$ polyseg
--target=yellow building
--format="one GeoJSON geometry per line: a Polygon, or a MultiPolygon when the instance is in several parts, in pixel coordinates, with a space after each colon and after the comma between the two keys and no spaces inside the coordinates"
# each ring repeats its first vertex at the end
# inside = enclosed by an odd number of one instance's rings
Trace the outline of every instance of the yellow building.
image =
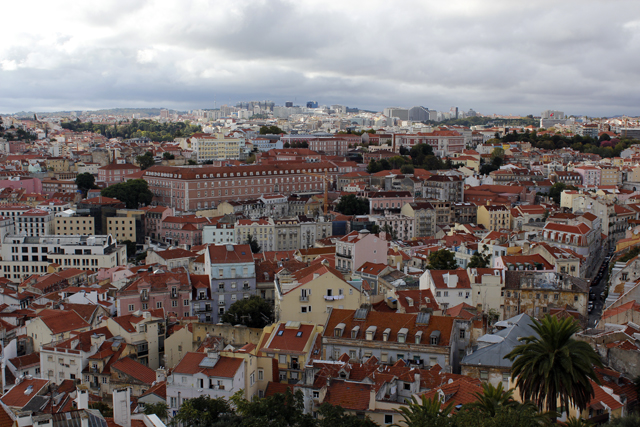
{"type": "Polygon", "coordinates": [[[601,177],[600,186],[614,186],[622,184],[622,173],[618,167],[601,167],[601,177]]]}
{"type": "Polygon", "coordinates": [[[107,233],[112,235],[118,242],[120,242],[128,240],[132,242],[136,242],[136,219],[132,217],[108,217],[107,220],[107,233]]]}
{"type": "Polygon", "coordinates": [[[79,216],[77,217],[56,217],[54,220],[55,235],[94,235],[95,231],[94,218],[90,216],[79,216]]]}
{"type": "Polygon", "coordinates": [[[62,157],[51,157],[46,159],[46,163],[47,169],[56,172],[69,172],[70,170],[69,159],[62,157]]]}
{"type": "Polygon", "coordinates": [[[275,306],[276,319],[282,321],[300,321],[323,325],[326,321],[327,315],[331,308],[348,309],[354,310],[359,308],[362,303],[367,302],[366,298],[359,288],[343,280],[341,273],[330,267],[319,264],[298,271],[292,274],[292,279],[289,283],[281,277],[276,277],[275,306]]]}
{"type": "Polygon", "coordinates": [[[482,205],[478,207],[477,216],[477,223],[483,225],[487,230],[494,231],[498,231],[504,229],[510,229],[511,225],[511,218],[510,209],[502,205],[482,205]]]}
{"type": "Polygon", "coordinates": [[[317,338],[323,333],[323,326],[315,324],[296,322],[291,321],[289,322],[277,322],[264,328],[263,336],[257,348],[257,356],[271,358],[277,360],[279,374],[279,378],[273,378],[273,381],[278,381],[287,383],[296,381],[301,379],[304,372],[304,367],[310,360],[317,338]]]}
{"type": "Polygon", "coordinates": [[[73,332],[84,332],[91,329],[91,325],[81,317],[73,310],[54,310],[46,309],[39,312],[37,317],[27,324],[26,329],[27,336],[33,340],[34,351],[40,351],[40,347],[45,344],[70,338],[73,332]]]}

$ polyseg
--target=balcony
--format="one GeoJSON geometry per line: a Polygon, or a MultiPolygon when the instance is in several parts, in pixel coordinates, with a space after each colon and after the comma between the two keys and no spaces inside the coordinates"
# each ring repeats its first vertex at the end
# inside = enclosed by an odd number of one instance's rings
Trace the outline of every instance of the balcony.
{"type": "Polygon", "coordinates": [[[225,305],[225,301],[219,301],[218,304],[219,306],[223,306],[225,305]]]}
{"type": "Polygon", "coordinates": [[[309,296],[300,296],[299,300],[301,301],[299,302],[308,302],[309,300],[309,296]]]}
{"type": "Polygon", "coordinates": [[[143,301],[148,301],[149,299],[149,295],[145,293],[142,293],[140,296],[140,300],[143,301]]]}

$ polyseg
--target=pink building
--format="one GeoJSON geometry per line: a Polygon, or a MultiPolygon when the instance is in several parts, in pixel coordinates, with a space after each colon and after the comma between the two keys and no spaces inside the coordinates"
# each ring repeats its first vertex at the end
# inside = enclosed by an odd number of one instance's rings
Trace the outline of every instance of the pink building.
{"type": "Polygon", "coordinates": [[[118,183],[123,182],[126,175],[129,175],[140,171],[141,169],[137,166],[130,164],[109,164],[98,169],[98,180],[106,183],[109,185],[118,183]]]}
{"type": "Polygon", "coordinates": [[[341,271],[349,271],[354,272],[366,262],[379,263],[387,263],[387,256],[388,242],[377,235],[370,233],[368,230],[364,229],[359,231],[353,231],[346,235],[336,242],[336,252],[335,256],[336,262],[336,268],[341,271]]]}
{"type": "Polygon", "coordinates": [[[159,206],[153,207],[150,206],[141,208],[145,213],[145,235],[153,240],[159,240],[160,237],[162,221],[168,217],[174,215],[174,211],[172,208],[159,206]]]}
{"type": "Polygon", "coordinates": [[[187,272],[170,272],[154,273],[148,272],[138,279],[120,289],[118,293],[118,316],[127,315],[139,310],[164,309],[166,313],[175,313],[178,317],[189,316],[191,309],[191,286],[187,272]]]}
{"type": "Polygon", "coordinates": [[[25,189],[27,193],[42,193],[43,189],[42,182],[40,179],[32,177],[16,176],[10,176],[8,177],[2,177],[6,179],[0,180],[0,188],[25,189]]]}
{"type": "Polygon", "coordinates": [[[434,154],[444,157],[453,155],[455,153],[462,153],[465,147],[464,136],[456,131],[436,131],[428,133],[404,134],[394,134],[393,146],[395,152],[399,152],[401,146],[409,149],[414,146],[420,144],[427,144],[432,147],[434,154]]]}
{"type": "Polygon", "coordinates": [[[161,225],[160,234],[158,240],[177,246],[184,246],[187,250],[194,246],[202,244],[202,240],[203,226],[212,224],[208,218],[200,217],[193,215],[187,215],[185,216],[168,216],[162,221],[161,225]]]}
{"type": "Polygon", "coordinates": [[[587,166],[574,167],[574,172],[578,173],[582,178],[582,184],[586,186],[599,186],[601,182],[601,169],[595,166],[585,165],[587,166]]]}
{"type": "Polygon", "coordinates": [[[404,204],[414,202],[414,198],[409,191],[382,191],[384,192],[371,193],[369,194],[370,214],[388,212],[399,212],[404,204]]]}

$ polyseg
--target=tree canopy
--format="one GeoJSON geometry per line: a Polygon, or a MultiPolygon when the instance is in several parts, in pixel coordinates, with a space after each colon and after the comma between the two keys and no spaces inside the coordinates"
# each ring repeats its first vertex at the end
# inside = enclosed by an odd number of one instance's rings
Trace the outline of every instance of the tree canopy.
{"type": "Polygon", "coordinates": [[[553,413],[557,412],[559,402],[564,409],[572,405],[584,410],[595,393],[590,381],[599,382],[593,366],[603,367],[599,356],[587,342],[574,340],[573,335],[581,329],[572,317],[560,319],[554,316],[546,315],[541,321],[533,320],[533,328],[538,335],[520,338],[523,343],[515,347],[505,358],[513,361],[511,375],[519,389],[522,400],[530,400],[536,403],[539,409],[544,409],[553,413]]]}
{"type": "Polygon", "coordinates": [[[260,135],[274,134],[276,135],[286,133],[281,129],[277,126],[273,125],[271,126],[262,126],[259,131],[260,135]]]}
{"type": "Polygon", "coordinates": [[[136,156],[136,160],[142,170],[144,170],[154,165],[155,163],[154,157],[152,153],[148,151],[143,155],[136,156]]]}
{"type": "Polygon", "coordinates": [[[96,188],[95,183],[95,177],[90,173],[86,172],[84,173],[78,174],[75,181],[78,188],[85,196],[88,190],[96,188]]]}
{"type": "Polygon", "coordinates": [[[341,213],[345,215],[362,215],[369,214],[369,200],[366,198],[361,198],[351,194],[341,197],[336,207],[336,211],[341,213]]]}
{"type": "Polygon", "coordinates": [[[251,234],[248,234],[246,244],[249,244],[251,249],[252,253],[259,253],[262,249],[255,237],[251,234]]]}
{"type": "Polygon", "coordinates": [[[433,270],[453,270],[457,268],[457,263],[455,259],[455,254],[447,249],[441,249],[431,253],[428,258],[429,262],[427,268],[433,270]]]}
{"type": "Polygon", "coordinates": [[[125,203],[128,209],[136,209],[144,205],[149,205],[153,199],[153,193],[149,190],[147,181],[140,179],[135,179],[109,186],[101,191],[101,195],[105,197],[115,198],[125,203]]]}
{"type": "Polygon", "coordinates": [[[549,196],[556,204],[560,204],[561,199],[561,195],[564,190],[567,189],[567,185],[565,183],[561,182],[556,182],[556,183],[552,185],[549,191],[549,196]]]}
{"type": "Polygon", "coordinates": [[[202,132],[201,126],[197,125],[191,125],[189,121],[179,122],[168,122],[162,123],[152,120],[145,119],[141,120],[135,119],[127,123],[117,123],[113,125],[101,124],[94,124],[91,122],[82,122],[78,119],[74,121],[64,122],[60,125],[64,128],[79,132],[91,132],[98,133],[108,138],[148,138],[154,141],[162,142],[171,141],[178,137],[187,137],[198,132],[202,132]]]}
{"type": "Polygon", "coordinates": [[[250,297],[241,299],[232,304],[229,309],[222,317],[222,322],[234,324],[240,324],[254,328],[262,328],[273,321],[274,314],[272,305],[259,296],[254,295],[250,297]]]}

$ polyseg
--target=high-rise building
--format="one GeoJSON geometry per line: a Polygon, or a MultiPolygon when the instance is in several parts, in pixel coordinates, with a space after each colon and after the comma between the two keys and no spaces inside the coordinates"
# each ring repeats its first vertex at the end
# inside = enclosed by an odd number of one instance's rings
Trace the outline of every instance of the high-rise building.
{"type": "Polygon", "coordinates": [[[408,120],[413,121],[425,121],[429,120],[429,111],[427,108],[420,106],[415,106],[408,110],[408,120]]]}
{"type": "Polygon", "coordinates": [[[293,102],[289,101],[285,102],[285,107],[293,107],[293,102]]]}
{"type": "Polygon", "coordinates": [[[409,110],[404,108],[394,107],[384,108],[383,114],[388,117],[395,117],[401,120],[409,120],[409,110]]]}
{"type": "Polygon", "coordinates": [[[316,101],[308,101],[306,105],[307,108],[318,108],[318,102],[316,101]]]}
{"type": "Polygon", "coordinates": [[[458,117],[458,107],[451,107],[449,112],[451,120],[452,119],[457,119],[458,117]]]}

